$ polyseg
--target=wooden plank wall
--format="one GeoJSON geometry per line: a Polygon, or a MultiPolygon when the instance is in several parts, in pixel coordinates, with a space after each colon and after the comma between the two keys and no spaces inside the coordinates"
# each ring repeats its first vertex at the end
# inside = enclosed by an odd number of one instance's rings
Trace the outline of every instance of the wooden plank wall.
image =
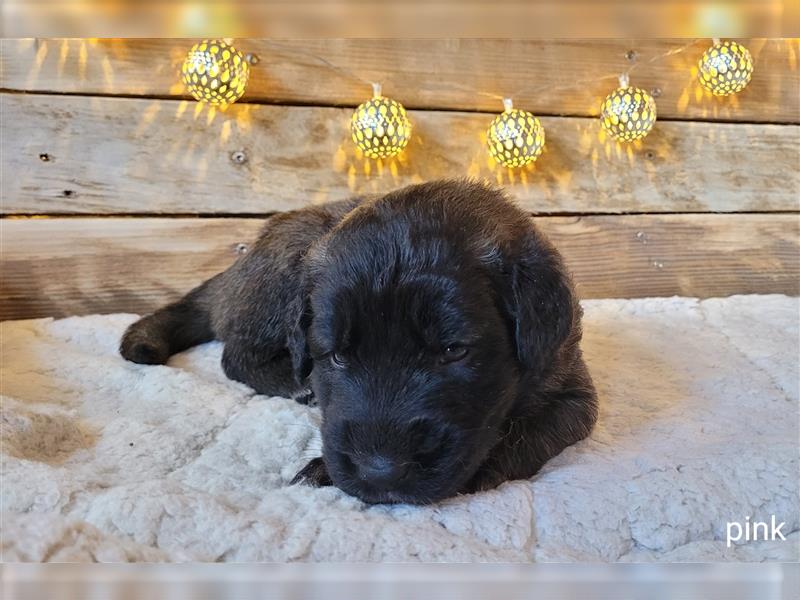
{"type": "Polygon", "coordinates": [[[188,100],[175,74],[190,40],[37,40],[2,41],[0,100],[2,168],[2,280],[0,319],[123,311],[144,312],[176,297],[235,259],[238,245],[250,239],[266,215],[364,192],[381,192],[410,183],[448,176],[480,177],[504,186],[562,249],[584,297],[715,296],[739,293],[797,293],[800,279],[800,77],[798,40],[739,40],[751,49],[756,65],[752,83],[731,98],[714,98],[696,83],[696,65],[709,40],[548,41],[470,40],[344,40],[294,41],[236,40],[238,48],[258,55],[244,99],[222,112],[188,100]],[[412,143],[399,158],[381,161],[366,160],[350,143],[348,128],[352,107],[369,97],[369,81],[380,80],[386,93],[407,105],[415,128],[412,143]],[[548,134],[545,152],[534,165],[516,172],[494,165],[485,152],[485,130],[506,95],[540,116],[548,134]],[[616,74],[632,66],[632,83],[658,92],[659,122],[647,139],[625,147],[603,135],[596,117],[601,98],[616,86],[616,74]]]}

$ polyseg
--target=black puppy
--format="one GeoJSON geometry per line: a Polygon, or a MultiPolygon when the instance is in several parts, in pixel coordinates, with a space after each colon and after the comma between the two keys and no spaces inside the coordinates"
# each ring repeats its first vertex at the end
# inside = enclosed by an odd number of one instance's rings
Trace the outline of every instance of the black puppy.
{"type": "Polygon", "coordinates": [[[477,183],[445,181],[407,187],[374,200],[355,199],[270,217],[253,247],[227,270],[204,283],[182,299],[134,323],[122,338],[121,354],[131,362],[164,364],[170,355],[215,338],[225,342],[222,365],[226,374],[264,394],[316,398],[322,411],[323,457],[312,460],[295,478],[319,485],[334,484],[368,502],[428,503],[459,493],[491,488],[508,479],[529,478],[551,457],[588,435],[597,417],[596,394],[579,349],[581,311],[559,254],[535,228],[529,216],[512,205],[501,192],[477,183]]]}

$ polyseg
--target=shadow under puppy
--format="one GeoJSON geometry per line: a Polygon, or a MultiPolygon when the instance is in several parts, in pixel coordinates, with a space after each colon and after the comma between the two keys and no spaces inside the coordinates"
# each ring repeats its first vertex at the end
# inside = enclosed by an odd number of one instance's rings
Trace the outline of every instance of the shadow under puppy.
{"type": "Polygon", "coordinates": [[[407,187],[373,200],[356,199],[279,214],[268,219],[256,243],[236,263],[175,302],[132,324],[123,337],[120,351],[125,358],[138,363],[162,364],[173,354],[215,338],[225,343],[221,364],[226,374],[263,394],[316,399],[322,411],[323,456],[313,460],[294,479],[317,485],[333,484],[367,502],[429,503],[457,494],[491,488],[509,479],[528,478],[563,449],[588,435],[597,417],[596,394],[579,349],[581,311],[560,255],[533,225],[532,220],[495,189],[468,181],[441,181],[407,187]]]}

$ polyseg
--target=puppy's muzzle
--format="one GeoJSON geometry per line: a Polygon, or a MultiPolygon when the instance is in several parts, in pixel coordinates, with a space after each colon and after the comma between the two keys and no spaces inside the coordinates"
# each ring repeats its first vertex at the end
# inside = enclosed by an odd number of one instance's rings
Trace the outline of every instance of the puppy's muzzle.
{"type": "Polygon", "coordinates": [[[355,421],[344,421],[338,430],[338,440],[349,440],[349,444],[339,445],[337,449],[338,461],[352,477],[368,488],[377,491],[389,491],[409,486],[448,453],[455,436],[447,426],[425,418],[415,418],[408,422],[400,423],[395,420],[355,421]]]}
{"type": "Polygon", "coordinates": [[[378,454],[354,461],[356,467],[357,475],[360,479],[371,487],[377,490],[384,491],[389,490],[395,487],[408,475],[411,465],[411,461],[401,461],[378,454]]]}

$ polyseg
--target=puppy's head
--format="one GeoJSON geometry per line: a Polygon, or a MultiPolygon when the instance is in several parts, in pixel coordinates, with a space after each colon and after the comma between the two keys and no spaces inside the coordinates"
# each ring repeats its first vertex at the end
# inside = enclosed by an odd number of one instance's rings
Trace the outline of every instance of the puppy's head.
{"type": "Polygon", "coordinates": [[[461,185],[463,198],[493,203],[498,214],[447,216],[425,212],[437,190],[423,189],[397,203],[382,201],[358,209],[315,249],[309,261],[309,293],[298,343],[305,348],[292,350],[299,370],[313,366],[311,381],[323,414],[323,457],[334,484],[368,502],[429,503],[455,494],[466,484],[506,430],[522,385],[531,384],[531,375],[543,370],[571,328],[571,295],[556,254],[552,263],[549,248],[538,245],[527,217],[509,227],[509,215],[518,218],[517,210],[486,188],[461,185]],[[408,199],[420,201],[420,210],[414,210],[408,199]]]}

